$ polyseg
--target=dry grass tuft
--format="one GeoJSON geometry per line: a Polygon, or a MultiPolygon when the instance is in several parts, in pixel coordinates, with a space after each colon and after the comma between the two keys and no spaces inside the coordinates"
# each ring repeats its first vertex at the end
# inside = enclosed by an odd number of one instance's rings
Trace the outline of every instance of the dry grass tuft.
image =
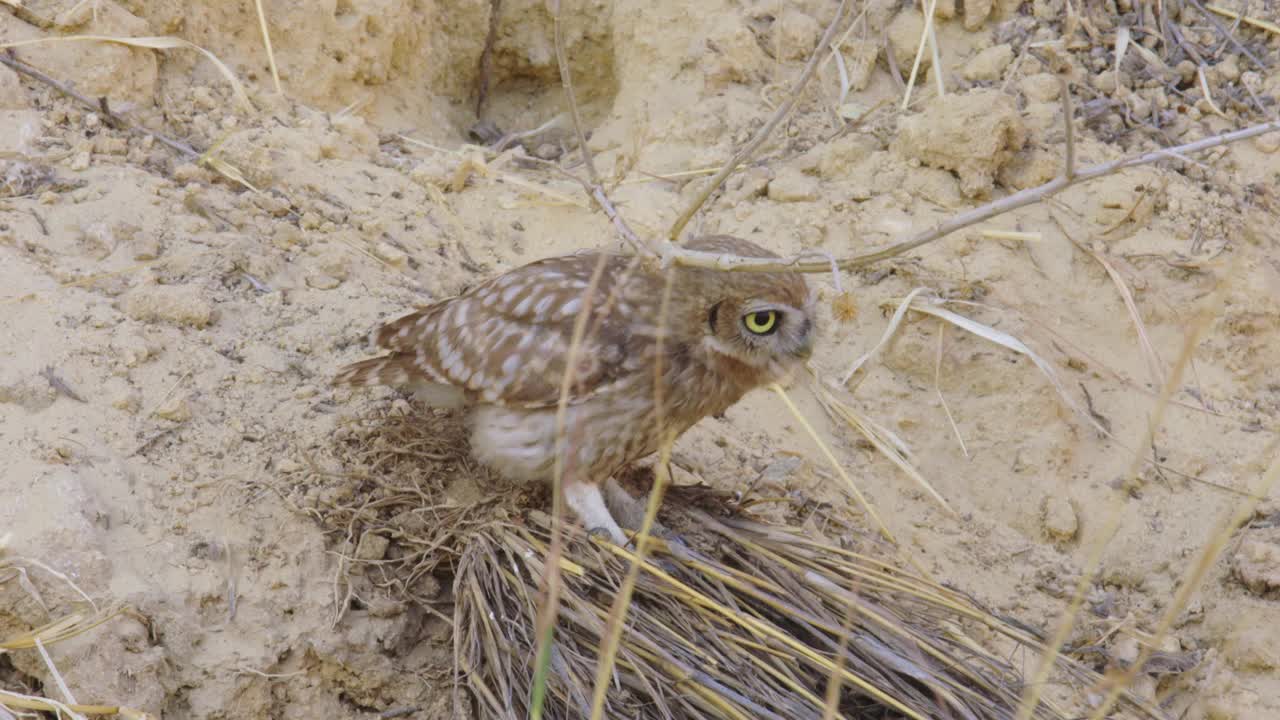
{"type": "Polygon", "coordinates": [[[73,720],[85,720],[91,716],[110,716],[133,720],[154,720],[154,716],[132,708],[115,705],[77,703],[61,674],[47,651],[47,647],[90,632],[119,615],[132,612],[121,603],[99,608],[68,578],[42,562],[29,558],[5,556],[10,534],[0,535],[0,586],[13,580],[43,608],[44,602],[27,572],[28,567],[37,567],[69,585],[86,600],[87,609],[70,612],[44,625],[0,639],[0,657],[16,652],[37,651],[44,662],[50,679],[47,685],[56,687],[64,698],[64,702],[45,696],[16,692],[0,686],[0,719],[19,717],[36,717],[31,711],[42,711],[73,720]]]}
{"type": "MultiPolygon", "coordinates": [[[[653,538],[627,609],[603,717],[654,718],[1013,718],[1024,686],[1018,669],[1024,657],[1037,655],[1041,640],[1021,623],[994,615],[970,598],[890,561],[895,552],[846,510],[797,498],[783,488],[761,487],[758,496],[739,498],[704,487],[671,487],[659,521],[680,534],[679,543],[653,538]],[[835,715],[824,715],[827,696],[836,698],[835,715]]],[[[294,491],[312,497],[308,511],[350,549],[370,532],[391,541],[380,558],[368,558],[353,549],[342,554],[375,584],[419,601],[454,624],[454,700],[480,718],[526,718],[536,671],[537,624],[553,531],[546,489],[510,487],[468,460],[464,429],[453,415],[416,409],[397,410],[382,409],[348,426],[340,442],[342,472],[314,470],[294,491]],[[452,589],[433,596],[418,590],[434,583],[452,589]]],[[[592,541],[578,527],[565,528],[566,551],[558,560],[562,583],[544,718],[589,718],[599,653],[613,602],[635,557],[635,550],[592,541]]],[[[1065,718],[1082,709],[1071,699],[1102,681],[1098,675],[1069,659],[1059,660],[1053,680],[1064,707],[1042,704],[1036,718],[1065,718]]],[[[1161,717],[1158,711],[1126,695],[1121,710],[1130,717],[1161,717]]],[[[633,471],[623,484],[647,489],[653,474],[644,468],[633,471]]]]}

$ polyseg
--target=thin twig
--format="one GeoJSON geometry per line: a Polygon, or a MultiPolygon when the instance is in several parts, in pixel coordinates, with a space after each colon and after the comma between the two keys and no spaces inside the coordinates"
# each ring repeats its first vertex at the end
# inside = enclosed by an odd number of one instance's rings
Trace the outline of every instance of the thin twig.
{"type": "Polygon", "coordinates": [[[260,27],[262,37],[275,90],[278,95],[284,95],[279,75],[269,31],[265,12],[262,0],[255,0],[255,5],[260,27]]]}
{"type": "Polygon", "coordinates": [[[1222,23],[1214,14],[1210,12],[1197,0],[1188,0],[1190,4],[1198,10],[1215,28],[1225,39],[1244,55],[1260,69],[1267,70],[1267,65],[1238,40],[1222,23]]]}
{"type": "Polygon", "coordinates": [[[1280,25],[1269,21],[1244,15],[1240,13],[1215,5],[1210,5],[1206,8],[1213,12],[1242,22],[1253,27],[1269,32],[1280,37],[1280,25]]]}
{"type": "Polygon", "coordinates": [[[590,192],[591,196],[610,220],[614,226],[617,233],[638,252],[654,256],[659,254],[636,235],[626,222],[608,197],[602,185],[596,185],[590,192]]]}
{"type": "MultiPolygon", "coordinates": [[[[563,587],[559,563],[564,551],[563,527],[566,505],[564,489],[566,477],[580,471],[574,463],[573,453],[569,451],[569,424],[568,413],[570,397],[576,377],[577,358],[586,335],[596,293],[605,269],[607,256],[602,254],[581,296],[582,308],[575,318],[573,331],[559,390],[555,422],[555,453],[552,471],[553,509],[550,545],[547,556],[543,603],[538,613],[536,631],[535,675],[530,715],[531,720],[540,720],[543,712],[542,701],[545,697],[554,642],[555,620],[558,615],[563,587]]],[[[578,423],[571,429],[579,435],[584,429],[578,423]]]]}
{"type": "Polygon", "coordinates": [[[970,459],[964,439],[942,391],[940,382],[946,329],[947,323],[940,319],[938,324],[937,347],[935,362],[934,384],[935,391],[950,425],[957,439],[962,452],[966,459],[970,459]]]}
{"type": "MultiPolygon", "coordinates": [[[[905,111],[909,108],[912,91],[916,82],[920,66],[933,25],[933,18],[936,11],[936,0],[929,0],[926,6],[922,1],[922,7],[925,11],[924,25],[922,29],[920,40],[909,77],[906,86],[901,109],[905,111]]],[[[934,68],[936,74],[940,69],[934,68]]],[[[889,48],[890,53],[893,48],[889,48]]]]}
{"type": "Polygon", "coordinates": [[[786,101],[781,104],[770,119],[753,137],[711,180],[676,221],[667,236],[671,242],[678,240],[683,229],[711,195],[739,165],[745,163],[766,140],[797,103],[801,93],[814,74],[826,49],[830,44],[844,15],[848,0],[841,0],[832,21],[817,44],[800,76],[791,88],[786,101]]]}
{"type": "Polygon", "coordinates": [[[199,157],[203,154],[186,144],[168,137],[162,134],[134,124],[110,109],[110,104],[103,99],[93,100],[74,90],[68,85],[49,76],[37,69],[18,60],[15,53],[11,50],[0,54],[0,63],[7,66],[20,73],[49,86],[61,93],[79,102],[91,111],[104,113],[104,120],[109,124],[137,134],[149,136],[175,150],[190,157],[199,157]]]}
{"type": "Polygon", "coordinates": [[[554,45],[562,83],[583,158],[593,185],[600,186],[600,181],[586,137],[575,93],[565,49],[561,13],[561,5],[559,0],[550,0],[549,5],[554,20],[554,45]]]}
{"type": "MultiPolygon", "coordinates": [[[[873,252],[839,260],[838,267],[847,271],[901,255],[962,229],[1039,201],[1076,184],[1108,175],[1123,169],[1147,165],[1172,157],[1182,160],[1180,154],[1202,151],[1230,144],[1280,130],[1280,119],[1213,136],[1171,148],[1159,149],[1144,154],[1089,166],[1076,172],[1070,179],[1060,176],[1038,187],[1026,189],[982,206],[963,212],[916,235],[910,239],[873,252]]],[[[809,273],[829,272],[829,262],[804,262],[804,255],[778,259],[768,258],[751,258],[689,250],[667,243],[663,247],[663,263],[744,272],[774,272],[787,271],[809,273]]]]}
{"type": "Polygon", "coordinates": [[[1075,177],[1075,156],[1074,123],[1072,100],[1070,90],[1070,84],[1065,73],[1059,73],[1058,77],[1062,102],[1063,121],[1065,132],[1065,162],[1063,176],[1069,182],[1075,177]]]}
{"type": "Polygon", "coordinates": [[[636,235],[617,211],[605,191],[589,148],[573,84],[564,43],[560,0],[550,0],[549,5],[554,21],[554,45],[562,83],[574,128],[582,155],[590,180],[590,186],[584,185],[588,195],[595,200],[602,210],[610,219],[618,233],[636,252],[653,256],[657,255],[656,251],[636,235]]]}

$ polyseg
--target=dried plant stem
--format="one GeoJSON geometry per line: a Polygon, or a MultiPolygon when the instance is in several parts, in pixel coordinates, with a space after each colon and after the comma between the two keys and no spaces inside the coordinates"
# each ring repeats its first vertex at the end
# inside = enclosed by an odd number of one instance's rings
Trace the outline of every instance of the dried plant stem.
{"type": "Polygon", "coordinates": [[[617,233],[637,252],[652,256],[658,256],[657,252],[637,236],[635,232],[631,229],[608,197],[602,185],[597,185],[590,190],[590,194],[614,226],[617,233]]]}
{"type": "Polygon", "coordinates": [[[74,90],[67,84],[57,80],[17,59],[16,54],[11,50],[0,54],[0,63],[9,67],[17,72],[49,86],[62,94],[79,102],[93,112],[101,113],[105,122],[116,127],[141,135],[149,136],[176,151],[190,157],[200,157],[201,153],[185,143],[170,138],[162,134],[134,124],[110,109],[110,104],[105,97],[93,100],[74,90]]]}
{"type": "MultiPolygon", "coordinates": [[[[1213,136],[1182,145],[1085,167],[1074,173],[1071,178],[1061,176],[1038,187],[1026,189],[979,207],[961,213],[904,241],[874,252],[838,260],[838,266],[843,270],[851,270],[904,254],[959,230],[1040,201],[1073,185],[1108,175],[1124,169],[1151,164],[1169,158],[1184,160],[1180,155],[1219,147],[1280,130],[1280,119],[1213,136]]],[[[815,273],[830,271],[830,262],[805,262],[804,254],[780,259],[744,257],[688,250],[667,242],[662,250],[664,263],[742,272],[771,272],[788,271],[815,273]]]]}
{"type": "Polygon", "coordinates": [[[572,80],[564,42],[562,17],[560,0],[550,0],[549,5],[553,18],[554,45],[562,84],[582,155],[592,185],[599,186],[600,180],[591,152],[588,146],[583,123],[572,80]]]}
{"type": "MultiPolygon", "coordinates": [[[[848,475],[834,454],[801,411],[795,405],[781,385],[774,383],[768,387],[777,394],[808,436],[818,447],[832,468],[841,478],[861,508],[871,519],[880,535],[895,547],[902,547],[879,515],[874,506],[866,498],[853,480],[848,475]]],[[[928,577],[927,572],[909,556],[905,556],[921,574],[928,577]]]]}
{"type": "Polygon", "coordinates": [[[1249,59],[1257,67],[1262,70],[1267,70],[1267,65],[1237,39],[1214,14],[1210,12],[1197,0],[1187,0],[1191,5],[1212,24],[1217,31],[1238,51],[1249,59]]]}
{"type": "Polygon", "coordinates": [[[834,17],[813,51],[803,71],[791,88],[786,99],[747,144],[736,153],[707,184],[690,205],[675,222],[668,234],[669,241],[673,243],[678,240],[685,227],[706,201],[738,166],[749,160],[798,102],[800,95],[818,67],[820,58],[825,54],[845,13],[848,0],[841,0],[834,17]]]}
{"type": "Polygon", "coordinates": [[[631,558],[627,573],[611,605],[604,638],[601,643],[593,693],[591,712],[591,720],[603,720],[607,695],[625,625],[626,616],[640,571],[648,555],[657,514],[667,487],[670,483],[669,466],[673,438],[669,437],[660,448],[658,462],[654,470],[654,480],[647,503],[642,525],[637,535],[635,556],[631,558]]]}
{"type": "MultiPolygon", "coordinates": [[[[922,8],[925,12],[924,25],[904,94],[902,105],[904,111],[909,107],[911,95],[917,78],[922,59],[933,32],[933,20],[936,9],[936,0],[928,0],[926,7],[922,2],[922,8]]],[[[939,73],[941,69],[934,67],[935,75],[939,73]]],[[[940,83],[940,92],[942,87],[940,83]]]]}
{"type": "Polygon", "coordinates": [[[1074,132],[1074,114],[1070,89],[1070,85],[1064,73],[1058,75],[1062,105],[1063,121],[1065,133],[1065,160],[1063,172],[1064,179],[1069,183],[1075,176],[1075,168],[1076,158],[1074,132]]]}
{"type": "Polygon", "coordinates": [[[530,716],[532,720],[539,720],[542,716],[546,687],[549,676],[556,618],[559,610],[561,587],[560,561],[564,544],[563,530],[565,503],[563,487],[567,469],[565,461],[568,454],[567,427],[569,398],[575,378],[578,356],[585,338],[595,294],[606,266],[607,255],[602,254],[582,295],[582,309],[576,317],[559,393],[556,418],[556,451],[553,470],[553,505],[551,542],[544,582],[545,596],[536,627],[537,649],[535,656],[535,681],[533,685],[530,716]]]}
{"type": "Polygon", "coordinates": [[[1214,5],[1210,5],[1206,8],[1213,12],[1254,27],[1272,33],[1276,35],[1280,35],[1280,25],[1269,21],[1247,16],[1229,9],[1214,5]]]}
{"type": "MultiPolygon", "coordinates": [[[[641,527],[635,539],[636,555],[631,561],[622,584],[611,605],[605,631],[600,647],[591,708],[591,720],[603,720],[606,699],[620,644],[626,616],[640,571],[649,551],[652,531],[656,521],[657,513],[670,481],[670,454],[676,436],[669,434],[661,440],[658,460],[641,527]]],[[[665,272],[663,291],[658,313],[654,375],[654,397],[656,422],[659,427],[665,426],[665,397],[663,392],[664,358],[663,345],[665,344],[675,273],[672,268],[665,272]]]]}
{"type": "Polygon", "coordinates": [[[262,37],[275,90],[277,94],[284,95],[279,75],[262,0],[255,0],[255,5],[262,37]]]}
{"type": "Polygon", "coordinates": [[[1076,248],[1092,257],[1103,269],[1116,287],[1131,318],[1151,374],[1153,387],[1163,387],[1165,379],[1163,366],[1158,353],[1148,334],[1136,301],[1124,278],[1104,254],[1077,240],[1066,229],[1054,212],[1050,211],[1049,215],[1062,233],[1076,248]]]}
{"type": "Polygon", "coordinates": [[[936,394],[965,458],[970,459],[964,439],[942,391],[940,382],[947,323],[940,319],[938,324],[937,347],[935,361],[934,385],[936,394]]]}

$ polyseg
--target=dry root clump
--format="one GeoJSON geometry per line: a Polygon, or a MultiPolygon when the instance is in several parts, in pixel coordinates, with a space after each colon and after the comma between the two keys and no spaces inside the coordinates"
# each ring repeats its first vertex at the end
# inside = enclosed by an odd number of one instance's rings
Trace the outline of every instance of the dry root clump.
{"type": "MultiPolygon", "coordinates": [[[[762,498],[741,500],[704,487],[677,487],[669,490],[660,521],[679,530],[679,541],[661,541],[642,568],[628,611],[606,707],[605,718],[1014,718],[1024,685],[1013,653],[1039,649],[1039,638],[1020,624],[995,616],[962,594],[904,570],[883,543],[856,525],[848,512],[797,500],[778,488],[761,488],[762,498]],[[833,677],[840,691],[828,694],[833,677]]],[[[464,428],[448,414],[383,411],[350,427],[342,443],[344,473],[319,473],[303,504],[344,542],[353,564],[366,563],[376,583],[430,604],[452,618],[454,629],[454,702],[479,718],[528,718],[536,668],[537,622],[553,529],[545,491],[512,489],[468,460],[464,428]],[[370,554],[362,538],[372,535],[386,539],[370,554]]],[[[599,649],[613,601],[635,551],[591,540],[572,524],[565,524],[567,550],[559,561],[562,589],[544,709],[547,718],[588,718],[599,649]]],[[[1071,698],[1101,678],[1066,659],[1055,678],[1067,688],[1061,707],[1042,702],[1035,718],[1066,718],[1078,711],[1071,698]]],[[[1159,711],[1130,697],[1123,713],[1131,717],[1160,717],[1159,711]]],[[[643,485],[649,474],[638,470],[626,482],[643,485]]]]}

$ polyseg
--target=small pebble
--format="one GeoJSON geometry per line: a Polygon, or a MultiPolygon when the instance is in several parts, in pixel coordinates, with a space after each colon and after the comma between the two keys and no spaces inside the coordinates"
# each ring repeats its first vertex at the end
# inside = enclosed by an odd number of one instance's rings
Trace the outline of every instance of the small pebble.
{"type": "Polygon", "coordinates": [[[384,557],[391,541],[386,538],[371,532],[367,532],[362,535],[355,552],[355,558],[359,560],[379,560],[384,557]]]}
{"type": "Polygon", "coordinates": [[[1253,143],[1259,151],[1270,154],[1280,150],[1280,133],[1274,132],[1254,137],[1253,143]]]}
{"type": "Polygon", "coordinates": [[[380,242],[373,249],[373,254],[377,257],[390,265],[398,268],[406,265],[408,258],[407,254],[398,248],[386,242],[380,242]]]}
{"type": "Polygon", "coordinates": [[[210,88],[203,86],[197,86],[192,91],[192,99],[195,105],[203,110],[212,110],[218,107],[219,103],[210,88]]]}
{"type": "Polygon", "coordinates": [[[279,249],[285,250],[303,243],[303,236],[301,231],[292,225],[288,224],[283,224],[278,227],[272,236],[272,243],[279,249]]]}
{"type": "Polygon", "coordinates": [[[1064,542],[1073,540],[1077,535],[1079,528],[1079,522],[1074,508],[1068,499],[1054,495],[1046,498],[1042,507],[1042,524],[1047,535],[1055,541],[1064,542]]]}
{"type": "Polygon", "coordinates": [[[176,182],[185,183],[191,182],[205,177],[205,171],[198,165],[191,163],[184,163],[175,167],[173,171],[173,177],[176,182]]]}
{"type": "Polygon", "coordinates": [[[149,285],[137,288],[129,292],[123,300],[121,310],[134,319],[145,322],[165,322],[197,328],[204,328],[212,322],[214,314],[213,306],[201,293],[198,288],[186,285],[176,286],[149,285]]]}
{"type": "Polygon", "coordinates": [[[306,282],[309,287],[320,290],[331,290],[338,287],[342,282],[340,279],[326,273],[311,273],[306,276],[306,282]]]}
{"type": "Polygon", "coordinates": [[[192,413],[189,401],[186,395],[178,395],[167,400],[153,412],[157,416],[175,422],[184,422],[188,420],[192,417],[192,413]]]}
{"type": "Polygon", "coordinates": [[[140,233],[132,239],[133,254],[133,258],[138,261],[147,261],[154,260],[160,257],[161,251],[161,246],[159,238],[154,233],[140,233]]]}
{"type": "Polygon", "coordinates": [[[117,377],[108,379],[104,386],[105,393],[112,407],[132,414],[139,410],[141,402],[141,394],[124,379],[117,377]]]}
{"type": "Polygon", "coordinates": [[[778,30],[781,34],[780,41],[783,57],[790,60],[801,60],[808,57],[820,38],[823,28],[821,24],[811,16],[797,10],[789,9],[783,12],[778,22],[778,30]]]}
{"type": "Polygon", "coordinates": [[[768,186],[768,197],[777,202],[793,202],[814,201],[818,196],[819,185],[815,178],[808,176],[793,168],[782,168],[768,186]]]}
{"type": "Polygon", "coordinates": [[[1014,52],[1009,44],[1001,44],[986,49],[980,52],[968,61],[962,69],[962,74],[965,79],[971,81],[997,81],[1002,77],[1004,72],[1014,58],[1014,52]]]}
{"type": "Polygon", "coordinates": [[[1231,562],[1233,575],[1252,593],[1259,596],[1266,596],[1280,592],[1280,527],[1246,530],[1231,562]]]}

